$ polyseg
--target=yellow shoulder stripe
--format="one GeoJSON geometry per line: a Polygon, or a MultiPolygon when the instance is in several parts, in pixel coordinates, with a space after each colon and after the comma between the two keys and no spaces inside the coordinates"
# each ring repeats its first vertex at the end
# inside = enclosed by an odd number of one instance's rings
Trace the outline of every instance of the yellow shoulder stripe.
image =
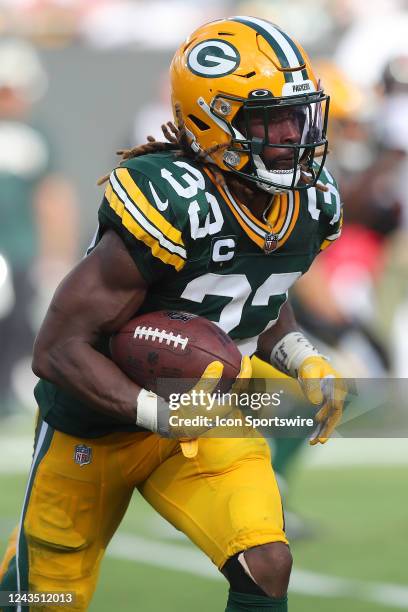
{"type": "Polygon", "coordinates": [[[133,180],[127,168],[120,168],[116,170],[116,176],[122,187],[137,208],[166,236],[173,242],[182,246],[184,245],[181,232],[167,221],[148,200],[133,180]]]}
{"type": "Polygon", "coordinates": [[[182,269],[187,261],[175,253],[171,253],[160,245],[159,241],[144,229],[132,216],[125,208],[124,204],[116,194],[109,183],[105,192],[105,196],[111,207],[121,219],[124,227],[134,236],[149,247],[153,255],[165,263],[173,266],[178,271],[182,269]]]}
{"type": "Polygon", "coordinates": [[[123,217],[124,209],[125,208],[123,203],[118,197],[113,190],[111,183],[109,182],[105,191],[105,197],[109,203],[110,207],[116,212],[119,217],[123,217]]]}
{"type": "Polygon", "coordinates": [[[340,237],[343,224],[343,210],[342,210],[338,224],[338,228],[336,232],[324,240],[323,241],[320,247],[321,251],[325,249],[332,244],[340,237]]]}
{"type": "Polygon", "coordinates": [[[324,250],[332,244],[333,244],[333,242],[329,240],[325,239],[322,243],[320,247],[321,252],[322,251],[324,250]]]}
{"type": "Polygon", "coordinates": [[[122,219],[123,224],[137,239],[141,241],[149,247],[153,255],[165,263],[173,266],[178,271],[182,269],[187,261],[176,254],[172,253],[161,247],[160,243],[143,229],[125,209],[122,219]]]}

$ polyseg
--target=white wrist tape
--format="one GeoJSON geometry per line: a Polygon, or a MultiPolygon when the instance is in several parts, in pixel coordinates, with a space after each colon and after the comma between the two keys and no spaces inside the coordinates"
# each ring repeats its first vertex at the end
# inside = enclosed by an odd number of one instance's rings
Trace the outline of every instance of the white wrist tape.
{"type": "Polygon", "coordinates": [[[154,432],[158,432],[158,396],[154,393],[143,388],[142,387],[137,399],[137,413],[136,424],[139,426],[154,432]]]}
{"type": "Polygon", "coordinates": [[[291,332],[286,335],[273,347],[270,358],[270,363],[276,367],[281,371],[293,377],[297,377],[299,368],[302,363],[307,357],[321,355],[318,351],[301,332],[291,332]]]}

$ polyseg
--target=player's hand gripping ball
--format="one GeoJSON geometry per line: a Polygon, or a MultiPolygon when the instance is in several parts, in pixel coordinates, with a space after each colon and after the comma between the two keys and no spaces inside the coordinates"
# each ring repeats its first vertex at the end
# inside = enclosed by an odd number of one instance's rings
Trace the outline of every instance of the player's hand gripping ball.
{"type": "MultiPolygon", "coordinates": [[[[210,362],[218,361],[223,364],[221,390],[227,390],[240,372],[242,356],[236,345],[227,334],[214,323],[205,318],[181,311],[157,311],[139,316],[126,323],[111,339],[110,346],[112,359],[128,377],[142,387],[154,392],[168,400],[170,391],[187,392],[197,384],[210,362]]],[[[222,376],[217,369],[215,378],[222,376]]]]}
{"type": "Polygon", "coordinates": [[[114,361],[130,378],[144,389],[157,393],[154,424],[148,428],[163,435],[177,437],[182,440],[182,448],[185,456],[195,456],[197,449],[196,437],[200,436],[213,426],[208,424],[216,415],[223,417],[229,414],[236,406],[235,399],[246,385],[251,375],[251,365],[248,357],[241,358],[241,354],[232,340],[216,325],[207,319],[183,312],[173,311],[159,311],[140,316],[130,321],[111,338],[111,354],[114,361]],[[171,410],[169,400],[183,393],[183,402],[177,406],[177,424],[170,424],[171,410]],[[193,417],[197,417],[193,424],[182,425],[193,417]],[[223,401],[223,392],[228,392],[227,401],[223,401]]]}

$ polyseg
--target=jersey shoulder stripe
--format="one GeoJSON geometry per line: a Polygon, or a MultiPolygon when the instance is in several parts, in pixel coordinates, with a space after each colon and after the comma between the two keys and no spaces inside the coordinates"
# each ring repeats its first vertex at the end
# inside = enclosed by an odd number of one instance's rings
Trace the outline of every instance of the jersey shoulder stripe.
{"type": "Polygon", "coordinates": [[[338,225],[338,229],[333,233],[327,236],[326,237],[323,241],[320,248],[321,251],[324,250],[332,244],[341,236],[343,223],[343,212],[341,212],[341,214],[338,225]]]}
{"type": "Polygon", "coordinates": [[[180,230],[173,226],[149,201],[135,181],[127,168],[118,168],[115,172],[116,179],[126,193],[129,199],[134,205],[143,215],[147,219],[154,225],[167,237],[176,245],[184,247],[184,244],[180,230]]]}
{"type": "Polygon", "coordinates": [[[126,175],[119,172],[128,170],[121,168],[111,173],[105,194],[105,198],[109,206],[121,220],[121,224],[138,240],[144,243],[151,251],[152,255],[167,264],[171,265],[177,270],[182,269],[186,263],[187,255],[180,231],[175,228],[149,203],[147,199],[131,178],[130,174],[126,175]]]}

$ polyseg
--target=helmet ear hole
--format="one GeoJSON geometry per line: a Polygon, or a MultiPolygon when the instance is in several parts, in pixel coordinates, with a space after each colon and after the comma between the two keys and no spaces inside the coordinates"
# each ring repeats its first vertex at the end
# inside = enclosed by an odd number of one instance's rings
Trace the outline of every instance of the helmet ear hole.
{"type": "Polygon", "coordinates": [[[196,116],[192,114],[187,115],[189,118],[199,130],[204,131],[209,130],[210,126],[196,116]]]}

